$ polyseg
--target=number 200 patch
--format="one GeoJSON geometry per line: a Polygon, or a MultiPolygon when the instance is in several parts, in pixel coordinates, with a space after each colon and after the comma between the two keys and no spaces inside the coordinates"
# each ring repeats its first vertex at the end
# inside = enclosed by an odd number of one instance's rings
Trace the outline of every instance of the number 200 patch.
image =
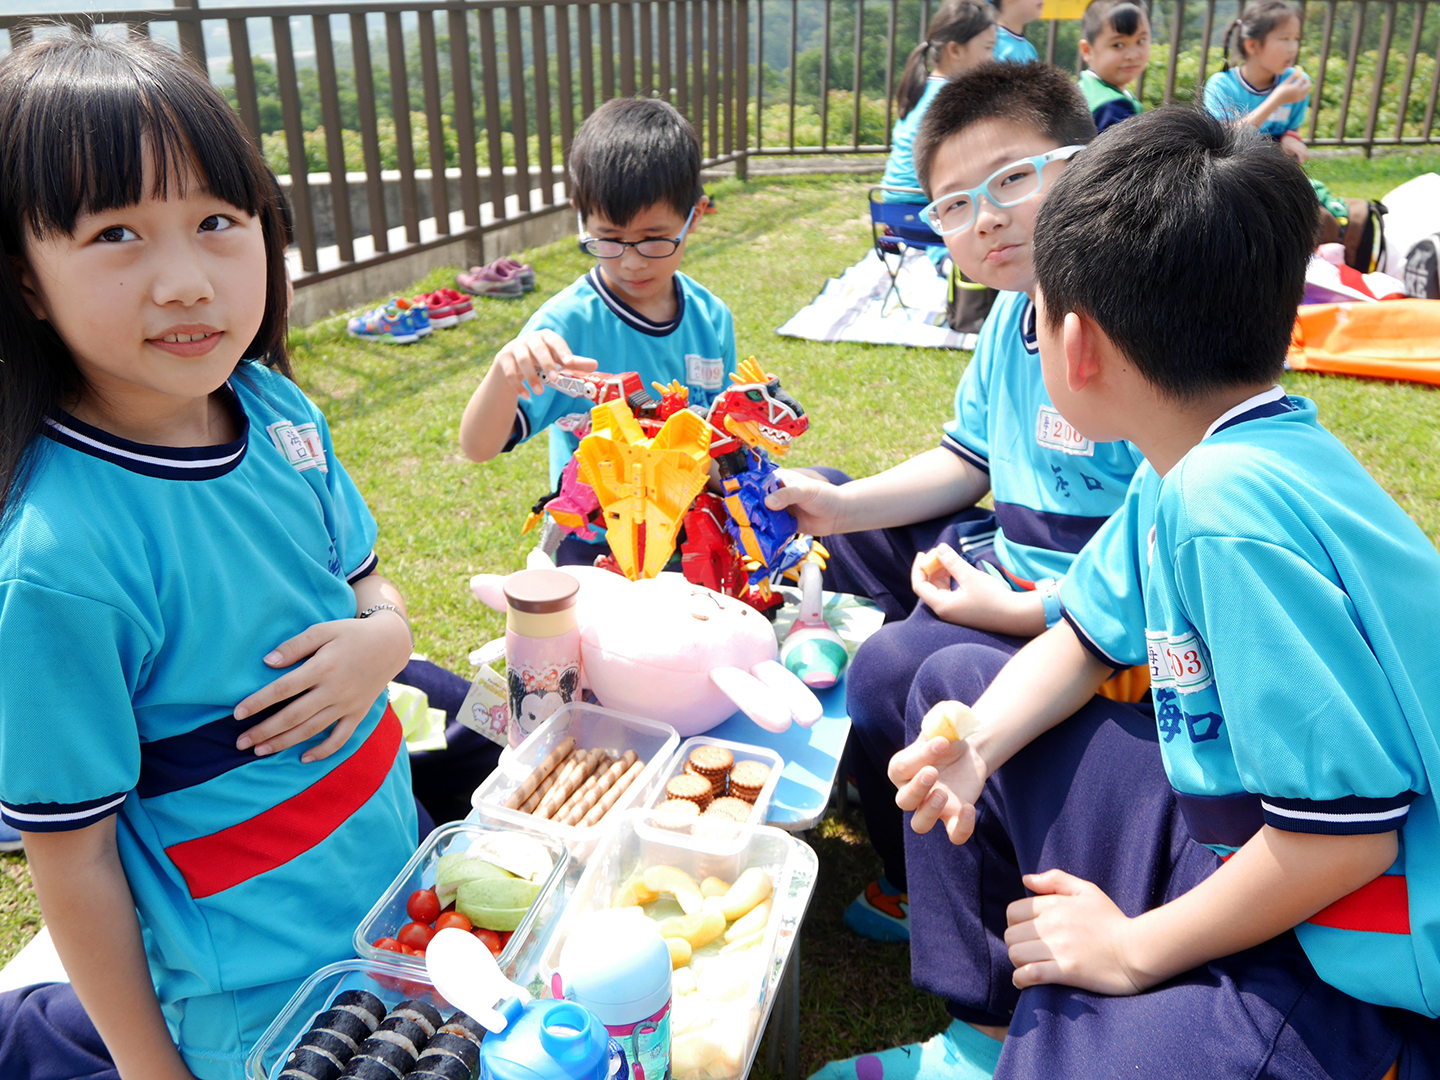
{"type": "Polygon", "coordinates": [[[1152,688],[1172,687],[1182,693],[1192,693],[1208,687],[1214,680],[1198,634],[1193,631],[1179,638],[1173,638],[1162,632],[1146,632],[1147,648],[1152,688]]]}

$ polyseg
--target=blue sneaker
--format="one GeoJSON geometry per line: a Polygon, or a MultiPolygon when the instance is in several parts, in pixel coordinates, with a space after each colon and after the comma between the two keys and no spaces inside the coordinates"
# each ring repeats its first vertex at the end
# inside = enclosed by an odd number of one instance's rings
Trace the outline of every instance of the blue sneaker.
{"type": "Polygon", "coordinates": [[[924,1042],[831,1062],[812,1075],[809,1080],[992,1080],[1003,1044],[957,1019],[942,1033],[924,1042]]]}
{"type": "Polygon", "coordinates": [[[910,942],[910,931],[908,894],[897,889],[883,877],[870,883],[845,911],[843,922],[862,937],[879,942],[910,942]]]}
{"type": "Polygon", "coordinates": [[[23,841],[20,833],[3,822],[0,822],[0,852],[11,852],[23,850],[23,841]]]}
{"type": "MultiPolygon", "coordinates": [[[[391,303],[350,319],[347,324],[347,333],[360,339],[390,344],[408,344],[416,342],[419,338],[408,302],[403,310],[393,300],[391,303]]],[[[427,334],[429,329],[427,317],[427,334]]]]}
{"type": "Polygon", "coordinates": [[[417,338],[430,335],[433,331],[427,304],[418,300],[408,300],[398,297],[391,301],[399,310],[407,314],[417,338]]]}

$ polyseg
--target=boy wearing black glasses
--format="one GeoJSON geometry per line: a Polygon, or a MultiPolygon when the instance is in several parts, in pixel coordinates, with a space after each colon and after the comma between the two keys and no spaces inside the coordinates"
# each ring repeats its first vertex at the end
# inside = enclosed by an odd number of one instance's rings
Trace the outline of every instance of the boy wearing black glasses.
{"type": "MultiPolygon", "coordinates": [[[[582,125],[571,148],[568,166],[582,249],[597,259],[596,267],[540,307],[515,339],[502,348],[465,409],[460,426],[461,448],[471,460],[486,461],[548,428],[550,432],[550,479],[554,487],[578,444],[573,428],[589,417],[589,403],[544,387],[547,374],[591,372],[599,362],[608,372],[637,371],[644,385],[677,381],[688,387],[690,405],[707,406],[729,383],[737,361],[733,320],[727,305],[679,270],[687,237],[698,224],[708,202],[700,182],[701,145],[689,123],[669,104],[655,99],[615,99],[601,106],[582,125]]],[[[560,546],[558,561],[590,563],[601,549],[571,536],[560,546]]]]}

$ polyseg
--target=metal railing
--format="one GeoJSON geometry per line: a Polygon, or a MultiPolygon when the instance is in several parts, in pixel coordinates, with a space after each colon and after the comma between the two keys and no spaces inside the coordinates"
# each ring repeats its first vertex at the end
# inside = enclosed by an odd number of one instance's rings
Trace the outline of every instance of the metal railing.
{"type": "MultiPolygon", "coordinates": [[[[446,0],[195,8],[191,0],[175,8],[0,16],[13,49],[47,23],[66,22],[98,32],[164,37],[224,87],[250,135],[287,179],[295,213],[301,287],[386,261],[529,221],[565,207],[564,155],[581,120],[606,99],[637,94],[663,96],[689,118],[699,135],[707,168],[731,163],[741,177],[756,157],[888,153],[900,67],[931,17],[932,0],[446,0]]],[[[1301,63],[1315,79],[1307,133],[1313,145],[1362,147],[1433,144],[1440,58],[1440,18],[1428,18],[1434,0],[1308,0],[1301,63]]],[[[1155,57],[1137,88],[1148,105],[1189,97],[1220,67],[1223,31],[1237,8],[1236,0],[1151,0],[1155,57]]],[[[1078,23],[1051,22],[1031,31],[1050,61],[1075,66],[1078,23]]]]}

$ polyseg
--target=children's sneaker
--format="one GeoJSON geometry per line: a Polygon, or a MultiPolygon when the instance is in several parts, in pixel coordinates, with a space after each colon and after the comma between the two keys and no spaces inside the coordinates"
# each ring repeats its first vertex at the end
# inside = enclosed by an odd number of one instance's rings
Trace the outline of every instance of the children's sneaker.
{"type": "Polygon", "coordinates": [[[407,302],[404,312],[394,302],[348,320],[347,333],[360,339],[391,344],[415,344],[419,336],[416,330],[410,307],[407,302]]]}
{"type": "Polygon", "coordinates": [[[468,297],[451,288],[441,288],[430,294],[416,297],[414,303],[418,304],[423,303],[426,307],[431,326],[437,328],[453,328],[462,322],[474,319],[475,315],[472,303],[468,297]]]}
{"type": "Polygon", "coordinates": [[[457,285],[461,291],[474,295],[496,298],[512,299],[521,297],[525,291],[517,272],[501,265],[497,262],[483,267],[474,267],[468,272],[463,272],[457,275],[457,285]]]}
{"type": "Polygon", "coordinates": [[[23,850],[23,840],[20,833],[6,824],[0,821],[0,853],[13,852],[23,850]]]}
{"type": "Polygon", "coordinates": [[[503,257],[496,260],[495,264],[515,272],[521,282],[522,288],[527,293],[535,289],[535,274],[533,268],[530,264],[524,264],[511,257],[503,257]]]}
{"type": "Polygon", "coordinates": [[[430,335],[433,331],[429,317],[427,305],[420,299],[413,301],[398,297],[391,301],[397,308],[408,316],[412,325],[417,338],[430,335]]]}
{"type": "Polygon", "coordinates": [[[851,903],[844,913],[843,922],[862,937],[879,942],[908,942],[910,938],[908,893],[901,892],[882,877],[867,886],[864,892],[851,903]]]}

